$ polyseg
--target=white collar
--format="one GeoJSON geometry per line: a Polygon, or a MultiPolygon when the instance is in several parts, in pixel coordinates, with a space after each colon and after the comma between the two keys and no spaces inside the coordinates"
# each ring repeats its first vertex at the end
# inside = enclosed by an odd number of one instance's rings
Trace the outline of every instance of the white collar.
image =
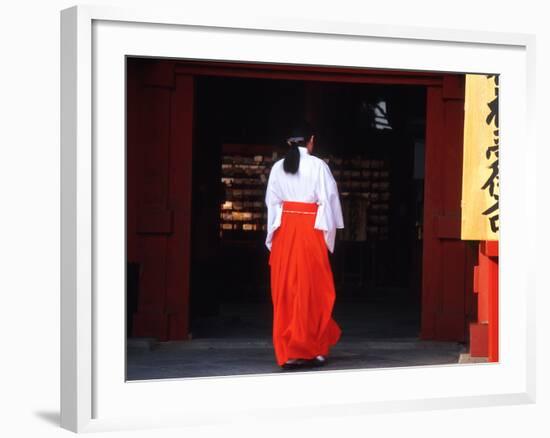
{"type": "Polygon", "coordinates": [[[299,149],[301,155],[308,154],[309,156],[309,152],[307,148],[307,147],[302,146],[298,146],[298,150],[299,149]]]}

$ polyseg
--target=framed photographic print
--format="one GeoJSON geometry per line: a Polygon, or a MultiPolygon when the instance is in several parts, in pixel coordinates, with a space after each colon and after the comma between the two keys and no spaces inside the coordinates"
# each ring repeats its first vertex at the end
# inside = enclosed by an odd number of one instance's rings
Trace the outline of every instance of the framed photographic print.
{"type": "Polygon", "coordinates": [[[523,256],[535,240],[535,218],[528,206],[534,202],[535,175],[526,165],[535,148],[532,131],[534,36],[527,35],[271,18],[251,21],[144,10],[78,6],[61,11],[62,197],[61,426],[77,432],[268,419],[527,403],[534,402],[534,314],[529,265],[523,256]]]}

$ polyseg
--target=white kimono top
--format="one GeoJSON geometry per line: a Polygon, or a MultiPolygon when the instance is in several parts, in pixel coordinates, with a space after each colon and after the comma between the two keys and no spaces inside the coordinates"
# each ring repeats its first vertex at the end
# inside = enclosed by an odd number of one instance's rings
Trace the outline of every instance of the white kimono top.
{"type": "Polygon", "coordinates": [[[336,230],[344,228],[342,211],[336,182],[327,163],[321,159],[310,154],[306,147],[298,147],[300,154],[299,170],[294,174],[284,172],[283,158],[275,162],[271,168],[266,191],[265,201],[268,210],[266,246],[271,252],[271,245],[274,232],[281,224],[282,210],[282,201],[317,203],[318,207],[314,227],[324,232],[325,241],[328,248],[332,253],[334,249],[336,230]]]}

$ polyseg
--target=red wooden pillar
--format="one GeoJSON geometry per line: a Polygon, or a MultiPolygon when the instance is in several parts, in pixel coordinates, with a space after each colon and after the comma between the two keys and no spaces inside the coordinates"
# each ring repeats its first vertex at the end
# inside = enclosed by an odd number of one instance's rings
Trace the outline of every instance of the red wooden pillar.
{"type": "Polygon", "coordinates": [[[167,340],[188,339],[189,329],[189,315],[191,244],[192,159],[193,137],[194,93],[194,77],[187,75],[176,75],[175,80],[175,89],[172,94],[171,107],[171,132],[169,171],[170,179],[168,187],[168,204],[173,216],[173,231],[167,245],[166,267],[167,288],[166,292],[167,340]]]}
{"type": "Polygon", "coordinates": [[[162,340],[188,339],[188,315],[190,244],[192,145],[194,79],[190,75],[176,75],[173,62],[129,58],[127,66],[128,81],[127,98],[128,113],[127,126],[127,261],[138,263],[140,268],[138,307],[133,317],[133,336],[155,337],[162,340]]]}
{"type": "Polygon", "coordinates": [[[467,338],[468,334],[469,295],[472,289],[473,263],[466,242],[461,240],[461,202],[464,102],[464,75],[445,75],[441,85],[427,87],[426,148],[423,241],[422,294],[421,339],[428,339],[464,342],[467,338]]]}
{"type": "Polygon", "coordinates": [[[470,324],[470,355],[473,357],[488,357],[489,362],[494,362],[498,361],[498,241],[482,241],[479,245],[479,264],[475,267],[474,284],[474,290],[478,298],[478,310],[477,321],[470,324]]]}

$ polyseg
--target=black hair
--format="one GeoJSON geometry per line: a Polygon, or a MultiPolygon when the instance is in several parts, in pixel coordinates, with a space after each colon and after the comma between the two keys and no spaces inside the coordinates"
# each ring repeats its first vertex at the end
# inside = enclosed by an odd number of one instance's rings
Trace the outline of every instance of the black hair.
{"type": "Polygon", "coordinates": [[[283,163],[284,172],[295,174],[299,170],[300,152],[297,146],[305,146],[313,134],[313,131],[310,125],[306,122],[292,130],[292,134],[287,141],[289,145],[289,150],[285,156],[283,163]],[[303,137],[299,141],[296,137],[303,137]]]}

